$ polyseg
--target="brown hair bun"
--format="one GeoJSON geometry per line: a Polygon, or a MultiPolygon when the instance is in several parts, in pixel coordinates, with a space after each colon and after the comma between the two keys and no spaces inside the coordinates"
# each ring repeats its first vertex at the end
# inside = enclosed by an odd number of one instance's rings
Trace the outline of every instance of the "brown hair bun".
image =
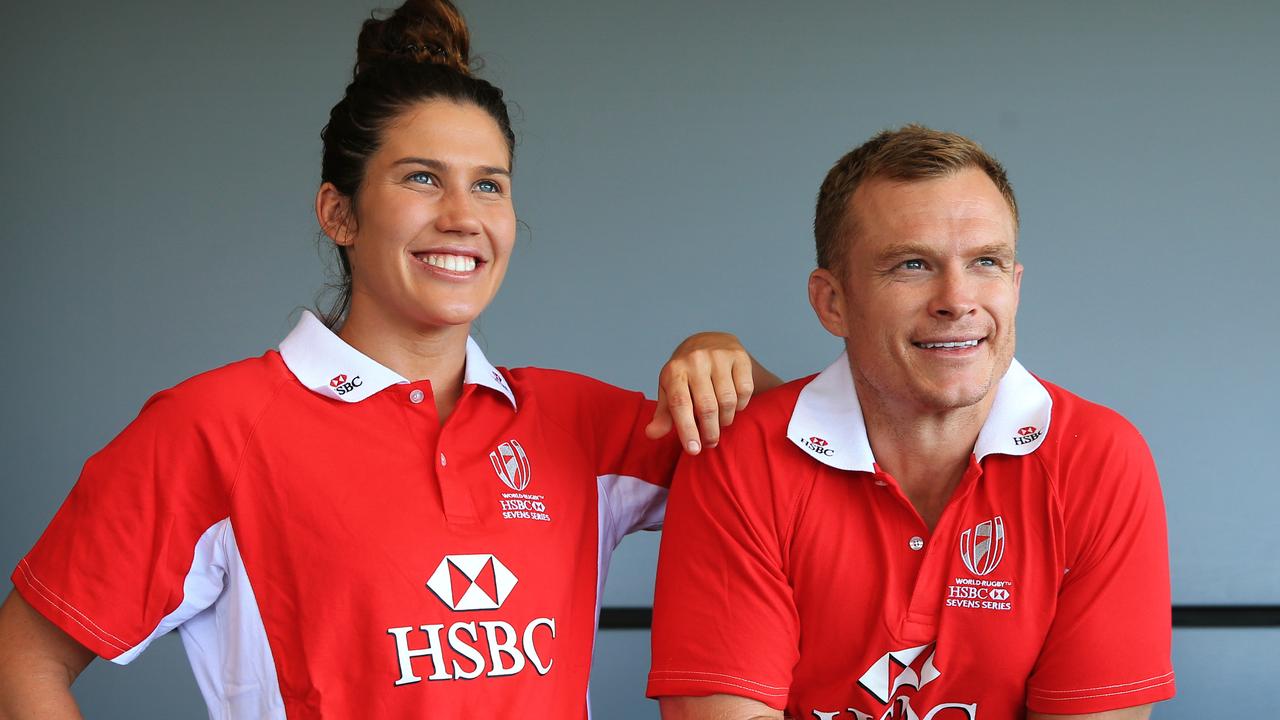
{"type": "Polygon", "coordinates": [[[407,0],[386,19],[371,18],[363,22],[357,44],[357,58],[353,75],[358,75],[373,66],[391,60],[437,63],[453,69],[465,75],[470,75],[469,34],[464,18],[450,0],[407,0]]]}

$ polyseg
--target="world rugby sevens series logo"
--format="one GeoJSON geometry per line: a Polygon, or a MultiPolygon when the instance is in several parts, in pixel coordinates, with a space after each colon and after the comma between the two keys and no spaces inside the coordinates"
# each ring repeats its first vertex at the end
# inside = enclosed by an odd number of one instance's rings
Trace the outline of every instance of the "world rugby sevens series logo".
{"type": "Polygon", "coordinates": [[[994,571],[1002,559],[1005,546],[1005,527],[1001,516],[996,516],[992,519],[981,523],[962,532],[960,539],[960,555],[967,569],[976,576],[984,576],[994,571]]]}
{"type": "Polygon", "coordinates": [[[526,454],[519,442],[514,438],[497,446],[496,450],[489,453],[490,460],[496,473],[501,481],[514,491],[521,492],[527,487],[530,481],[530,465],[526,454]]]}

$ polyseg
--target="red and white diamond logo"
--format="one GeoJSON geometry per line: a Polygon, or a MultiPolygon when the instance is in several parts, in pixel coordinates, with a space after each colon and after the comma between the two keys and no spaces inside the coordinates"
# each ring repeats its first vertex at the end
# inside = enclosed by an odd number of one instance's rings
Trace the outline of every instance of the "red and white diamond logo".
{"type": "Polygon", "coordinates": [[[489,610],[500,608],[516,584],[518,579],[493,554],[473,554],[469,555],[446,555],[425,585],[447,606],[454,611],[489,610]]]}
{"type": "Polygon", "coordinates": [[[870,693],[881,703],[888,703],[897,693],[900,688],[906,687],[918,690],[939,677],[941,673],[934,663],[936,652],[932,643],[887,653],[877,660],[859,680],[858,684],[870,693]]]}
{"type": "Polygon", "coordinates": [[[348,378],[345,374],[340,374],[332,378],[330,382],[330,386],[336,388],[343,384],[347,382],[348,378]]]}

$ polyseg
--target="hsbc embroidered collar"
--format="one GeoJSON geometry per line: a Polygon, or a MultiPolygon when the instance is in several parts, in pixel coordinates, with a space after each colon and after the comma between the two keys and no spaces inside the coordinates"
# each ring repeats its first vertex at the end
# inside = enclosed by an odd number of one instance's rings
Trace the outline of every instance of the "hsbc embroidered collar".
{"type": "MultiPolygon", "coordinates": [[[[865,423],[846,354],[842,355],[801,390],[788,426],[787,437],[808,454],[828,466],[843,470],[873,472],[875,460],[867,436],[865,423]]],[[[1043,441],[1050,425],[1052,401],[1048,392],[1015,358],[999,383],[990,413],[976,441],[974,452],[979,461],[989,454],[1026,455],[1036,450],[1043,441]]]]}
{"type": "MultiPolygon", "coordinates": [[[[311,312],[305,311],[295,327],[279,345],[279,350],[286,365],[302,384],[318,394],[347,402],[359,402],[392,385],[409,383],[406,379],[350,346],[328,328],[311,312]]],[[[469,337],[467,343],[463,383],[484,386],[502,393],[516,410],[516,400],[504,377],[487,359],[475,341],[469,337]]]]}

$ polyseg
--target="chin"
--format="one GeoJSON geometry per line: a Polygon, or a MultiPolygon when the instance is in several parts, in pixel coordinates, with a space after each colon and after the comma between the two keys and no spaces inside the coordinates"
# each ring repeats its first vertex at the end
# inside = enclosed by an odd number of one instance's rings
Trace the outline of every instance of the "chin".
{"type": "Polygon", "coordinates": [[[947,387],[941,387],[923,388],[916,394],[922,405],[937,410],[956,410],[974,406],[982,402],[989,394],[992,386],[988,383],[977,383],[947,387]]]}

